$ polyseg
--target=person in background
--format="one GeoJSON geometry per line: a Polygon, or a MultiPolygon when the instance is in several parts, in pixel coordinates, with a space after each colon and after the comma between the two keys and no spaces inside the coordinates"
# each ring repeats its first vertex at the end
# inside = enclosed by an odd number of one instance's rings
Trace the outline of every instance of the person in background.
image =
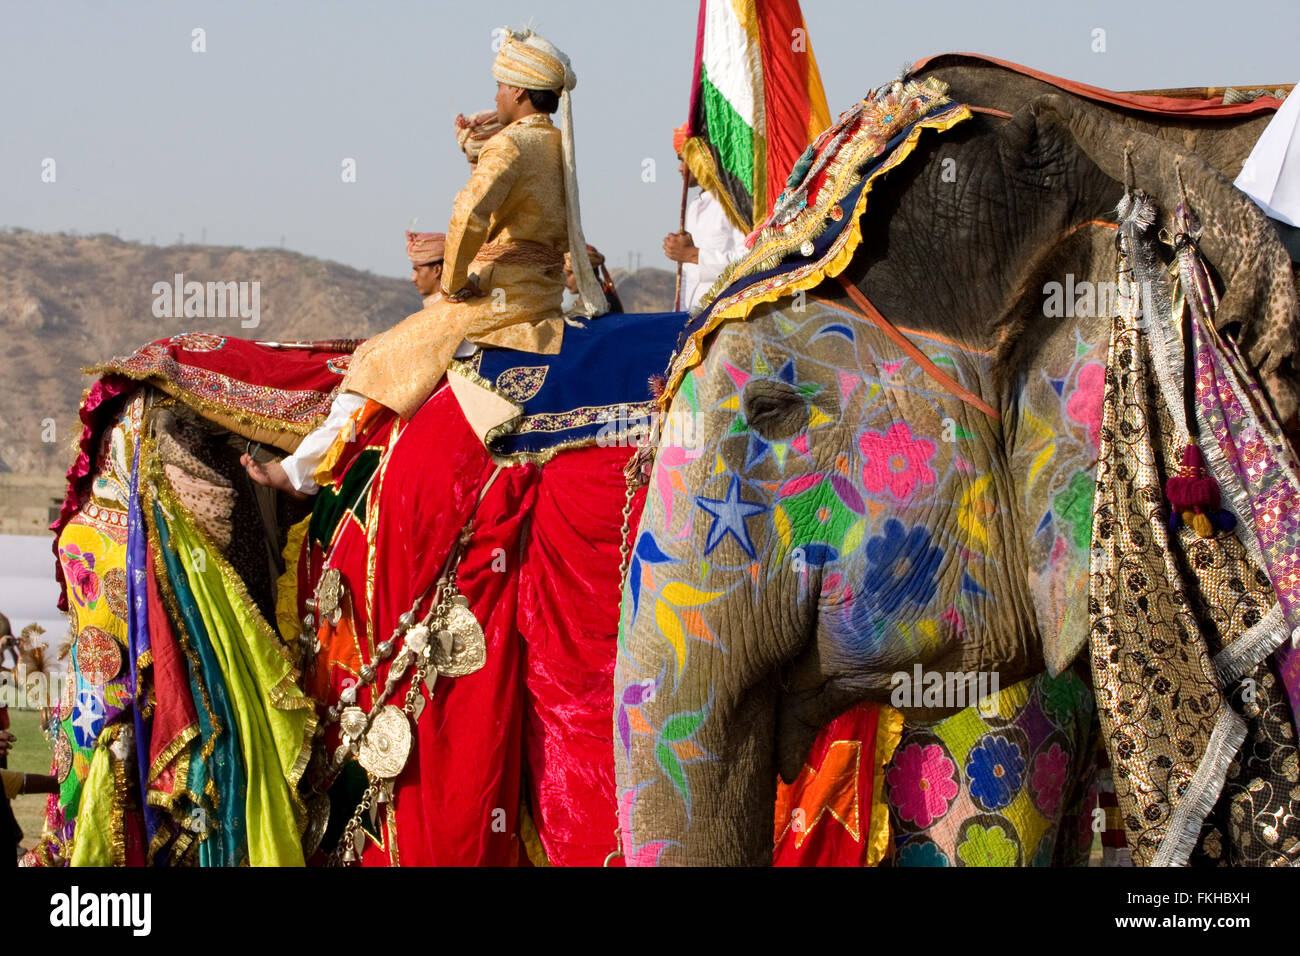
{"type": "MultiPolygon", "coordinates": [[[[706,294],[722,274],[728,264],[745,251],[745,235],[732,225],[721,203],[707,190],[702,188],[687,206],[684,231],[671,233],[664,239],[663,248],[668,260],[682,264],[681,308],[691,313],[697,310],[706,294]]],[[[679,162],[679,169],[689,188],[699,185],[682,157],[682,147],[686,138],[686,129],[685,125],[674,130],[673,143],[679,162]]]]}
{"type": "MultiPolygon", "coordinates": [[[[14,842],[13,847],[15,852],[5,862],[0,862],[0,867],[16,866],[17,862],[19,845],[23,835],[13,818],[10,802],[13,798],[21,794],[55,794],[59,792],[59,781],[51,775],[29,774],[10,770],[5,767],[9,753],[18,738],[8,730],[0,730],[0,781],[3,785],[4,810],[12,824],[14,842]]],[[[0,708],[5,714],[4,724],[7,728],[7,708],[0,708]]]]}

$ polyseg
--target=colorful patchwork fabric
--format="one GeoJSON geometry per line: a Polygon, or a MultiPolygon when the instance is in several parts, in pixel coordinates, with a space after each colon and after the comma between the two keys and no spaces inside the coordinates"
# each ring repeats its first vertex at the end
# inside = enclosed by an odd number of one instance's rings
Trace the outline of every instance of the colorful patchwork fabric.
{"type": "MultiPolygon", "coordinates": [[[[110,426],[98,435],[93,481],[79,511],[62,529],[56,544],[75,639],[56,716],[58,726],[52,771],[60,782],[59,800],[53,801],[47,823],[46,852],[59,859],[69,859],[79,810],[101,733],[129,708],[134,694],[133,668],[128,651],[126,543],[134,450],[140,429],[143,402],[137,398],[120,407],[110,426]]],[[[106,764],[104,771],[96,775],[93,784],[110,788],[98,798],[110,800],[116,783],[106,764]]],[[[105,843],[104,865],[114,862],[113,851],[105,843]]]]}
{"type": "Polygon", "coordinates": [[[995,705],[982,701],[988,717],[975,705],[928,728],[906,728],[885,777],[894,847],[895,866],[1048,866],[1056,861],[1057,843],[1083,769],[1092,756],[1089,748],[1093,708],[1088,688],[1072,671],[1054,679],[1044,674],[1000,691],[995,705]]]}
{"type": "Polygon", "coordinates": [[[348,367],[349,353],[317,349],[275,348],[247,340],[206,333],[181,333],[145,346],[131,354],[85,370],[89,372],[147,382],[176,397],[206,417],[251,440],[267,443],[289,452],[328,414],[330,402],[348,367]]]}

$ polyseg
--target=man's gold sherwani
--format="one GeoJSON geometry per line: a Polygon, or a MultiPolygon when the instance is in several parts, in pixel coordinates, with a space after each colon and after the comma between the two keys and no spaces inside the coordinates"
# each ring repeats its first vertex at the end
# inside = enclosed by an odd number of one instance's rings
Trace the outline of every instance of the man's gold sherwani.
{"type": "Polygon", "coordinates": [[[380,402],[408,420],[435,388],[463,338],[476,343],[546,354],[559,353],[563,332],[563,256],[568,246],[560,132],[545,114],[532,114],[505,127],[486,143],[471,178],[456,198],[447,238],[442,282],[447,295],[460,291],[474,274],[484,295],[459,304],[443,299],[421,310],[381,335],[368,340],[355,352],[343,387],[380,402]]]}

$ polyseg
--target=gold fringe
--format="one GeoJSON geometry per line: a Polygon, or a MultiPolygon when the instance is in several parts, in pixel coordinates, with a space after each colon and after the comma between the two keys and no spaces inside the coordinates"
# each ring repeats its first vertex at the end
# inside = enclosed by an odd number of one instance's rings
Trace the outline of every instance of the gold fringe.
{"type": "Polygon", "coordinates": [[[870,801],[870,821],[867,836],[867,866],[876,866],[884,859],[888,852],[891,836],[888,805],[884,794],[885,772],[900,742],[904,722],[902,712],[881,704],[877,719],[876,742],[872,772],[873,785],[870,801]]]}
{"type": "Polygon", "coordinates": [[[178,399],[211,421],[249,440],[274,446],[290,453],[296,450],[302,439],[327,417],[320,412],[307,424],[295,423],[222,404],[187,390],[159,374],[133,372],[110,363],[102,363],[82,368],[83,374],[119,376],[152,386],[178,399]]]}
{"type": "Polygon", "coordinates": [[[298,615],[298,576],[304,541],[312,518],[310,514],[290,527],[282,554],[285,570],[276,581],[276,623],[281,637],[287,645],[294,646],[298,643],[302,622],[298,615]]]}

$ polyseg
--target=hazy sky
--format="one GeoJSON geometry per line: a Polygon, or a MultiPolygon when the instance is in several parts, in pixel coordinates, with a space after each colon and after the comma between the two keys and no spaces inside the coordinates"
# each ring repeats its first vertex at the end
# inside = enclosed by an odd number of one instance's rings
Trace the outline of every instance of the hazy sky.
{"type": "MultiPolygon", "coordinates": [[[[579,80],[573,102],[586,236],[620,266],[638,251],[644,264],[665,265],[659,243],[676,224],[680,190],[669,133],[687,114],[697,0],[478,0],[474,2],[136,2],[0,1],[0,224],[42,231],[119,232],[124,239],[278,246],[395,276],[407,275],[401,232],[414,215],[423,229],[445,229],[452,199],[469,172],[450,131],[453,115],[492,106],[491,29],[528,22],[570,55],[579,80]],[[657,182],[641,182],[645,157],[658,161],[657,182]],[[55,159],[57,182],[41,183],[42,160],[55,159]],[[357,182],[341,182],[341,163],[356,160],[357,182]],[[191,52],[193,29],[206,32],[206,53],[191,52]]],[[[1294,1],[1231,6],[1218,2],[987,3],[934,0],[911,4],[874,4],[860,0],[805,0],[803,7],[833,115],[922,55],[958,50],[989,53],[1093,84],[1117,89],[1296,82],[1300,8],[1294,1]],[[1106,30],[1106,53],[1092,53],[1094,27],[1106,30]]]]}

